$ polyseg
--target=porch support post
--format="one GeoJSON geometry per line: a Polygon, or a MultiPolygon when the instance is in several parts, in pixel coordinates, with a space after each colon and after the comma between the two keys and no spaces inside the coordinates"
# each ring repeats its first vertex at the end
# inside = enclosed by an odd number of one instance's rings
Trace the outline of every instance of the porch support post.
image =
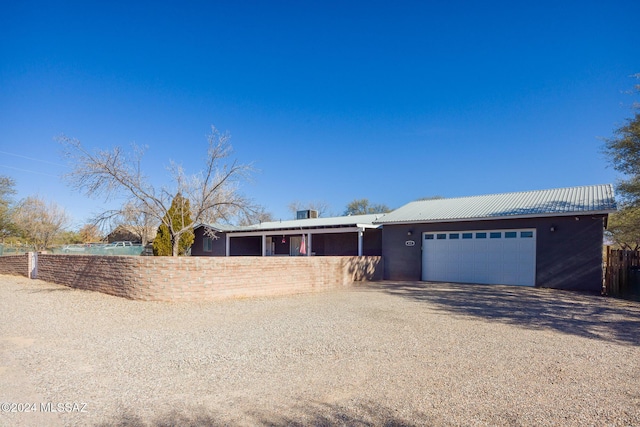
{"type": "Polygon", "coordinates": [[[266,248],[267,238],[266,234],[263,234],[262,237],[262,255],[263,257],[266,256],[266,248]]]}
{"type": "Polygon", "coordinates": [[[362,229],[358,231],[358,256],[362,256],[363,252],[363,231],[362,229]]]}
{"type": "Polygon", "coordinates": [[[230,235],[231,234],[227,233],[225,235],[226,242],[225,243],[225,256],[228,257],[230,256],[230,235]]]}
{"type": "Polygon", "coordinates": [[[313,234],[309,233],[307,235],[307,241],[306,256],[311,256],[312,248],[312,235],[313,234]]]}

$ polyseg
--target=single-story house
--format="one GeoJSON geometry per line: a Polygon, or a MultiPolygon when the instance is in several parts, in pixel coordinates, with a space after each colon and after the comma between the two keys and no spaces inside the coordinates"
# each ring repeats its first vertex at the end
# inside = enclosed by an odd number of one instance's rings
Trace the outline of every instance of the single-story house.
{"type": "Polygon", "coordinates": [[[311,218],[263,223],[245,227],[200,224],[196,227],[192,255],[210,256],[381,255],[384,263],[384,278],[390,280],[413,280],[492,284],[507,284],[593,291],[600,291],[602,284],[602,257],[603,235],[609,213],[617,211],[612,185],[589,186],[411,202],[387,214],[361,215],[327,218],[311,218]],[[214,238],[207,230],[214,230],[214,238]]]}
{"type": "Polygon", "coordinates": [[[323,218],[308,218],[292,220],[268,222],[242,227],[214,224],[199,224],[194,229],[195,238],[191,251],[191,256],[347,256],[355,256],[382,255],[382,227],[372,223],[384,214],[371,214],[323,218]]]}
{"type": "Polygon", "coordinates": [[[373,222],[383,226],[383,238],[382,251],[385,279],[436,281],[489,284],[508,284],[593,291],[599,291],[602,286],[602,267],[603,233],[607,223],[608,214],[617,211],[612,185],[590,186],[411,202],[373,222]]]}

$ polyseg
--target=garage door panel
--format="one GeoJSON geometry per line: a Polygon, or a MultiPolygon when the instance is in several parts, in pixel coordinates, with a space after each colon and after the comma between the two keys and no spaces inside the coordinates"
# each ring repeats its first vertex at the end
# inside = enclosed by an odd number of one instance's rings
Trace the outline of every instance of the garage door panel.
{"type": "Polygon", "coordinates": [[[516,230],[484,230],[469,232],[452,232],[424,233],[423,241],[422,279],[428,281],[446,281],[466,283],[509,284],[531,286],[535,286],[535,229],[518,229],[516,230]],[[431,238],[426,237],[430,234],[431,238]]]}

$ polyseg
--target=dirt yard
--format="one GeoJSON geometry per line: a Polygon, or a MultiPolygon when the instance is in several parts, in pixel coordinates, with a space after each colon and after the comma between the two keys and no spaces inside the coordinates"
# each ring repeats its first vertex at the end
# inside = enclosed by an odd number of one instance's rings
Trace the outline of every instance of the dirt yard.
{"type": "Polygon", "coordinates": [[[135,426],[205,425],[278,426],[301,425],[426,425],[640,426],[640,303],[559,291],[515,287],[381,282],[343,290],[318,294],[197,304],[139,302],[0,274],[0,426],[62,425],[135,426]]]}

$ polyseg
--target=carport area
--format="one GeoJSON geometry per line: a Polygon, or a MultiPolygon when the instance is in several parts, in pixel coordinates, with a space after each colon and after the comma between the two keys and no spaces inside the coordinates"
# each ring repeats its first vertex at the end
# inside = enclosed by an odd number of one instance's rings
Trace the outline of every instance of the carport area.
{"type": "Polygon", "coordinates": [[[459,285],[417,282],[376,282],[324,293],[206,303],[167,303],[132,301],[97,293],[72,289],[36,280],[0,275],[0,402],[54,402],[86,403],[85,412],[56,413],[3,411],[0,415],[0,425],[243,425],[433,425],[535,425],[539,426],[640,425],[640,304],[567,291],[511,286],[459,285]]]}

